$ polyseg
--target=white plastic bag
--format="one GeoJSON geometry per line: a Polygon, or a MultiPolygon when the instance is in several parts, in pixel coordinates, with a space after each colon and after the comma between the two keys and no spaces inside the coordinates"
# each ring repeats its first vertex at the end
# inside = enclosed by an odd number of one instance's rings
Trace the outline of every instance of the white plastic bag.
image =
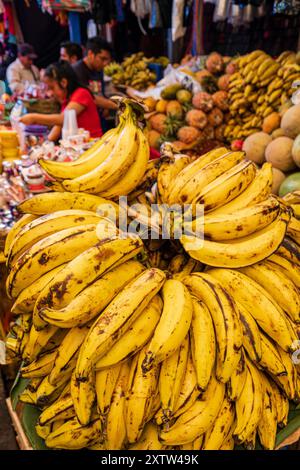
{"type": "Polygon", "coordinates": [[[162,90],[168,86],[174,84],[179,83],[185,88],[190,91],[194,94],[202,90],[201,85],[191,76],[183,71],[185,67],[183,66],[175,69],[170,63],[166,68],[164,72],[164,78],[158,82],[155,88],[151,88],[143,92],[135,91],[135,96],[142,98],[151,97],[155,99],[159,99],[162,90]]]}

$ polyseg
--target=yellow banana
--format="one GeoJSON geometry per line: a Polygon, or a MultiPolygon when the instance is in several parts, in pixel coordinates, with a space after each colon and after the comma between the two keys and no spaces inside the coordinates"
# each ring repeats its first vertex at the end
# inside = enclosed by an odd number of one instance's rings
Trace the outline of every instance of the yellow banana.
{"type": "Polygon", "coordinates": [[[127,434],[125,413],[126,399],[130,369],[128,362],[126,362],[121,366],[120,371],[112,397],[111,403],[107,414],[105,434],[105,438],[106,448],[109,450],[121,450],[126,439],[127,434]]]}
{"type": "Polygon", "coordinates": [[[76,370],[74,370],[71,377],[71,395],[77,419],[84,426],[91,422],[92,416],[93,408],[96,401],[95,378],[95,374],[93,370],[89,370],[86,372],[84,380],[79,383],[76,377],[76,370]]]}
{"type": "Polygon", "coordinates": [[[185,286],[179,281],[173,279],[169,279],[165,283],[162,289],[162,296],[164,305],[161,317],[155,330],[145,355],[145,359],[142,366],[144,372],[151,369],[152,366],[161,362],[174,353],[183,341],[189,329],[192,320],[193,308],[191,297],[185,286]],[[174,312],[174,305],[176,305],[176,309],[174,312]]]}
{"type": "Polygon", "coordinates": [[[91,246],[99,242],[95,224],[78,226],[63,230],[57,233],[51,235],[38,242],[23,254],[13,266],[7,279],[7,292],[9,296],[14,298],[18,296],[21,291],[37,280],[40,276],[72,259],[80,253],[91,246]]]}
{"type": "Polygon", "coordinates": [[[206,432],[202,450],[219,450],[226,438],[234,422],[235,416],[234,404],[227,398],[225,398],[219,411],[219,413],[211,428],[206,432]]]}
{"type": "MultiPolygon", "coordinates": [[[[54,386],[49,383],[49,376],[44,377],[37,390],[36,391],[36,399],[38,406],[45,406],[54,402],[59,396],[69,381],[71,377],[72,371],[68,370],[65,374],[62,375],[60,381],[54,386]]],[[[75,363],[74,366],[75,368],[75,363]]]]}
{"type": "Polygon", "coordinates": [[[282,390],[273,382],[271,382],[273,394],[273,398],[275,402],[277,413],[277,420],[278,426],[282,428],[286,426],[288,421],[289,407],[289,401],[288,399],[282,390]]]}
{"type": "Polygon", "coordinates": [[[210,428],[219,414],[225,394],[225,386],[216,380],[213,374],[206,391],[189,409],[178,418],[174,425],[167,430],[163,430],[160,435],[160,439],[164,445],[179,445],[186,444],[193,441],[210,428]]]}
{"type": "Polygon", "coordinates": [[[138,148],[138,140],[137,127],[133,121],[130,111],[124,113],[125,121],[118,135],[118,137],[109,155],[101,164],[90,171],[73,179],[65,179],[62,184],[67,191],[76,192],[86,192],[94,194],[98,194],[108,189],[116,183],[129,168],[132,164],[135,158],[138,148]]]}
{"type": "Polygon", "coordinates": [[[263,391],[259,372],[256,368],[250,361],[246,359],[247,373],[246,381],[244,387],[240,396],[236,402],[236,410],[237,424],[233,434],[234,438],[240,443],[245,442],[253,433],[256,429],[262,414],[263,398],[263,391]]]}
{"type": "Polygon", "coordinates": [[[292,356],[281,348],[277,346],[277,351],[286,370],[287,375],[278,376],[272,375],[273,380],[280,386],[285,393],[289,400],[293,400],[296,398],[297,380],[297,371],[295,365],[294,365],[292,356]]]}
{"type": "Polygon", "coordinates": [[[213,321],[216,334],[217,353],[216,354],[216,375],[217,379],[224,383],[228,381],[237,366],[240,359],[240,351],[242,344],[242,333],[238,315],[238,309],[233,299],[218,281],[208,274],[204,273],[194,273],[187,277],[184,281],[186,285],[193,295],[204,302],[208,308],[213,321]]]}
{"type": "Polygon", "coordinates": [[[165,280],[165,274],[156,268],[152,268],[145,271],[123,289],[107,307],[93,325],[81,349],[76,371],[77,378],[85,377],[85,371],[88,371],[109,349],[128,329],[145,308],[161,287],[165,280]]]}
{"type": "Polygon", "coordinates": [[[276,349],[276,348],[268,337],[261,332],[260,333],[261,341],[262,355],[257,367],[261,367],[269,373],[278,376],[285,376],[287,373],[286,369],[276,349]]]}
{"type": "Polygon", "coordinates": [[[22,318],[28,312],[31,316],[34,306],[39,295],[42,290],[56,275],[66,264],[63,264],[46,273],[20,292],[11,309],[12,313],[17,314],[22,314],[22,318]]]}
{"type": "Polygon", "coordinates": [[[35,360],[43,349],[54,335],[58,333],[58,328],[54,326],[50,325],[46,326],[44,330],[40,332],[35,329],[34,325],[32,325],[29,335],[29,338],[23,353],[23,359],[25,363],[29,364],[35,360]]]}
{"type": "Polygon", "coordinates": [[[237,210],[245,208],[261,202],[265,200],[271,192],[273,178],[272,173],[272,165],[266,162],[258,172],[256,176],[252,182],[245,190],[242,194],[233,200],[226,204],[214,210],[211,215],[219,215],[230,214],[237,210]]]}
{"type": "Polygon", "coordinates": [[[177,196],[177,200],[179,203],[188,204],[192,203],[197,197],[199,194],[199,190],[210,183],[211,183],[225,172],[229,170],[242,161],[244,156],[244,152],[230,152],[218,158],[211,163],[205,166],[198,171],[186,184],[180,191],[177,196]]]}
{"type": "Polygon", "coordinates": [[[23,378],[43,377],[43,376],[47,375],[51,372],[57,352],[53,351],[54,352],[47,353],[42,355],[37,359],[32,362],[27,366],[23,366],[20,371],[23,378]]]}
{"type": "Polygon", "coordinates": [[[58,211],[38,218],[23,227],[14,239],[8,254],[8,266],[10,266],[29,248],[37,242],[46,237],[52,234],[62,230],[81,225],[96,224],[102,220],[101,217],[94,213],[89,211],[75,210],[69,210],[67,211],[58,211]]]}
{"type": "Polygon", "coordinates": [[[163,203],[168,203],[168,196],[171,191],[172,186],[177,176],[190,162],[190,158],[186,155],[174,155],[172,159],[168,158],[168,159],[163,160],[158,173],[157,179],[158,191],[163,203]]]}
{"type": "Polygon", "coordinates": [[[236,301],[237,306],[238,306],[240,322],[241,322],[243,334],[243,347],[247,352],[251,360],[255,362],[259,362],[262,356],[262,350],[260,332],[257,323],[253,317],[244,306],[244,305],[236,301]]]}
{"type": "Polygon", "coordinates": [[[299,323],[300,321],[300,299],[298,290],[291,280],[278,268],[266,260],[262,262],[241,269],[242,272],[250,277],[266,290],[278,304],[289,316],[292,320],[299,323]]]}
{"type": "Polygon", "coordinates": [[[187,335],[180,347],[170,356],[162,362],[160,372],[158,385],[160,398],[160,403],[162,411],[164,417],[164,421],[168,422],[174,413],[176,403],[177,403],[182,386],[185,374],[187,364],[189,348],[189,339],[187,335]]]}
{"type": "Polygon", "coordinates": [[[97,406],[98,412],[101,418],[106,415],[109,409],[112,397],[120,372],[121,368],[121,364],[117,364],[116,366],[112,367],[96,372],[95,383],[97,402],[97,406]]]}
{"type": "Polygon", "coordinates": [[[227,394],[228,398],[232,401],[237,401],[240,396],[245,385],[247,375],[247,371],[245,357],[245,355],[242,350],[241,353],[240,360],[237,367],[234,371],[232,375],[226,385],[227,389],[227,394]]]}
{"type": "Polygon", "coordinates": [[[262,260],[273,254],[280,245],[285,235],[288,222],[290,216],[288,212],[283,211],[270,225],[253,234],[237,240],[230,240],[226,242],[216,242],[208,240],[203,240],[195,236],[183,235],[180,240],[184,247],[191,257],[210,266],[233,268],[241,268],[262,260]]]}
{"type": "MultiPolygon", "coordinates": [[[[242,208],[235,211],[230,214],[226,214],[214,215],[214,213],[205,215],[203,219],[195,219],[192,223],[193,234],[197,232],[197,227],[202,228],[201,224],[203,224],[204,233],[206,238],[217,241],[228,240],[233,240],[245,237],[262,229],[274,221],[279,212],[280,208],[278,200],[272,197],[270,197],[265,201],[246,208],[242,208]]],[[[185,224],[184,228],[188,230],[190,224],[185,224]]]]}
{"type": "MultiPolygon", "coordinates": [[[[18,205],[18,209],[20,212],[32,214],[39,216],[52,213],[58,210],[84,210],[96,212],[99,215],[117,220],[119,212],[119,208],[117,204],[101,197],[84,193],[70,192],[49,192],[35,195],[31,198],[24,201],[18,205]]],[[[24,224],[32,221],[29,218],[24,224]]],[[[13,239],[14,235],[10,238],[13,239]]]]}
{"type": "Polygon", "coordinates": [[[35,220],[36,218],[34,215],[30,214],[24,214],[19,220],[15,222],[13,226],[9,231],[6,237],[5,241],[4,252],[4,256],[7,257],[12,244],[15,238],[23,227],[29,223],[35,220]]]}
{"type": "Polygon", "coordinates": [[[191,346],[192,356],[196,371],[198,386],[200,390],[204,391],[208,385],[215,362],[216,354],[216,343],[214,327],[211,315],[205,303],[205,302],[199,300],[195,297],[193,297],[193,314],[191,326],[191,346]]]}
{"type": "Polygon", "coordinates": [[[195,204],[204,204],[204,210],[207,212],[214,210],[214,209],[227,203],[241,194],[249,185],[255,177],[256,173],[255,165],[249,161],[243,161],[226,171],[210,183],[198,189],[198,193],[192,202],[195,204]]]}
{"type": "Polygon", "coordinates": [[[263,391],[263,401],[262,414],[257,427],[259,438],[262,445],[264,449],[269,450],[274,450],[277,430],[277,410],[272,387],[267,377],[263,374],[261,374],[261,379],[263,391]]]}
{"type": "Polygon", "coordinates": [[[89,285],[72,299],[67,306],[59,310],[47,307],[43,308],[42,313],[43,319],[49,323],[64,328],[72,328],[78,326],[82,326],[97,316],[113,299],[125,286],[142,272],[144,268],[139,262],[130,260],[110,270],[102,275],[100,279],[89,285]]]}
{"type": "Polygon", "coordinates": [[[273,254],[273,255],[268,258],[268,263],[275,264],[281,272],[293,282],[298,289],[300,288],[300,270],[299,266],[295,263],[291,261],[276,253],[273,254]]]}
{"type": "Polygon", "coordinates": [[[74,178],[81,176],[101,165],[110,154],[118,140],[122,125],[120,124],[118,127],[107,132],[88,150],[80,157],[76,160],[71,162],[59,162],[40,159],[39,163],[48,174],[58,180],[74,178]]]}
{"type": "Polygon", "coordinates": [[[294,263],[298,266],[300,266],[300,248],[298,244],[288,237],[285,237],[282,243],[278,249],[275,254],[281,255],[281,256],[294,263]]]}
{"type": "Polygon", "coordinates": [[[154,424],[150,422],[145,425],[145,426],[142,434],[139,440],[134,444],[129,447],[129,450],[160,450],[165,449],[165,448],[159,440],[158,427],[154,424]]]}
{"type": "Polygon", "coordinates": [[[133,360],[130,371],[129,384],[126,399],[126,407],[125,418],[127,437],[129,443],[133,443],[138,441],[141,435],[146,422],[148,409],[157,389],[158,383],[159,369],[157,365],[152,366],[151,371],[143,372],[142,366],[147,350],[147,344],[133,360]]]}
{"type": "Polygon", "coordinates": [[[227,154],[228,150],[224,147],[212,150],[198,159],[186,166],[183,170],[179,172],[170,188],[168,189],[167,194],[167,199],[169,204],[173,204],[177,202],[179,192],[191,178],[197,174],[197,172],[221,156],[227,154]]]}
{"type": "Polygon", "coordinates": [[[66,335],[63,339],[60,345],[57,349],[57,354],[54,362],[53,367],[49,375],[49,383],[52,385],[56,385],[61,379],[61,375],[69,368],[70,364],[73,360],[78,355],[78,351],[84,340],[89,330],[89,327],[81,327],[83,328],[74,327],[69,330],[66,335]]]}
{"type": "Polygon", "coordinates": [[[86,426],[82,426],[76,418],[67,421],[60,427],[53,432],[48,435],[45,441],[46,445],[50,448],[61,449],[67,449],[72,450],[81,449],[87,447],[88,445],[101,437],[101,424],[98,418],[92,421],[86,426]]]}
{"type": "Polygon", "coordinates": [[[254,281],[240,272],[228,269],[213,269],[209,271],[210,275],[220,281],[225,289],[241,304],[249,311],[262,330],[283,348],[287,351],[291,350],[294,339],[288,329],[284,315],[280,309],[274,304],[273,300],[266,291],[262,288],[254,281]]]}
{"type": "Polygon", "coordinates": [[[159,321],[163,305],[160,297],[157,294],[149,303],[141,314],[134,322],[131,327],[110,349],[106,354],[99,359],[95,365],[95,369],[97,370],[113,366],[130,357],[134,354],[148,342],[152,336],[159,321]]]}
{"type": "MultiPolygon", "coordinates": [[[[50,305],[52,309],[58,310],[67,306],[83,289],[91,284],[104,273],[135,256],[142,250],[143,246],[142,241],[136,236],[131,236],[126,238],[105,239],[77,256],[65,266],[47,286],[43,289],[38,298],[35,305],[33,319],[34,324],[38,327],[39,323],[38,318],[43,316],[43,307],[50,305]],[[34,322],[37,316],[37,323],[34,322]]],[[[40,328],[43,327],[41,323],[40,328]]]]}
{"type": "Polygon", "coordinates": [[[141,129],[138,129],[137,133],[138,137],[138,149],[134,161],[125,174],[112,186],[108,189],[104,191],[101,190],[99,194],[100,196],[105,197],[109,199],[115,198],[119,196],[124,196],[128,194],[136,188],[140,183],[145,173],[147,167],[147,163],[149,159],[149,146],[148,141],[141,129]]]}
{"type": "Polygon", "coordinates": [[[73,405],[73,403],[70,392],[69,393],[59,397],[58,399],[48,406],[43,410],[39,417],[38,423],[43,426],[54,422],[58,420],[63,420],[73,418],[75,415],[75,411],[73,405]]]}

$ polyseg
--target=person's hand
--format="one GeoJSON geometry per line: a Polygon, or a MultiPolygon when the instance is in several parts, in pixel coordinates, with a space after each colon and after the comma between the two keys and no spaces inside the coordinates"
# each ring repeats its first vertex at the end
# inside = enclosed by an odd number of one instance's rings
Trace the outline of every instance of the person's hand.
{"type": "Polygon", "coordinates": [[[30,113],[25,115],[19,118],[19,122],[23,123],[25,125],[31,125],[35,124],[35,115],[34,113],[30,113]]]}

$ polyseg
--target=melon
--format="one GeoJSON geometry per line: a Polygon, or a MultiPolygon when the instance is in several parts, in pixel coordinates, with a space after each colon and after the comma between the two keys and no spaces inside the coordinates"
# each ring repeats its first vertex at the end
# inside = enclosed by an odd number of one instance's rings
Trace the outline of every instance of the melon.
{"type": "Polygon", "coordinates": [[[285,112],[282,118],[281,123],[281,128],[283,129],[286,136],[292,138],[290,139],[295,139],[300,133],[300,104],[291,107],[285,112]]]}
{"type": "Polygon", "coordinates": [[[299,191],[300,189],[300,172],[296,172],[288,176],[283,182],[280,187],[279,192],[279,196],[282,197],[286,194],[295,191],[299,191]]]}
{"type": "Polygon", "coordinates": [[[272,189],[272,193],[276,195],[278,195],[279,189],[281,185],[286,178],[286,175],[280,170],[274,167],[272,167],[273,178],[272,189]]]}
{"type": "Polygon", "coordinates": [[[258,164],[262,164],[265,160],[265,151],[268,145],[272,140],[271,136],[266,133],[262,132],[256,132],[245,139],[243,146],[243,150],[246,154],[246,158],[258,164]]]}
{"type": "Polygon", "coordinates": [[[268,145],[266,149],[265,154],[266,161],[271,163],[274,167],[281,170],[285,172],[293,170],[295,167],[295,163],[292,157],[293,140],[288,137],[281,136],[271,141],[268,145]]]}
{"type": "Polygon", "coordinates": [[[300,167],[300,134],[299,134],[294,141],[292,149],[292,157],[297,166],[300,167]]]}

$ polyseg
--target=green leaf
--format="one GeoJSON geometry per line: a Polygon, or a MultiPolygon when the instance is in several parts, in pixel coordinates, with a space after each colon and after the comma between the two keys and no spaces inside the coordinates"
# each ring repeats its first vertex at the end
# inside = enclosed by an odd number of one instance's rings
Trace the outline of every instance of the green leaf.
{"type": "Polygon", "coordinates": [[[38,450],[46,450],[48,449],[43,439],[36,434],[35,426],[37,423],[39,416],[41,412],[38,408],[32,405],[28,404],[24,404],[21,420],[24,431],[33,449],[38,450]]]}
{"type": "Polygon", "coordinates": [[[30,380],[31,379],[27,379],[21,378],[20,373],[20,368],[13,384],[10,392],[10,396],[13,410],[15,411],[19,400],[19,397],[24,390],[27,386],[30,380]]]}
{"type": "Polygon", "coordinates": [[[277,446],[281,443],[294,432],[300,428],[300,413],[297,413],[295,417],[288,422],[287,426],[278,433],[276,439],[276,446],[277,446]]]}

